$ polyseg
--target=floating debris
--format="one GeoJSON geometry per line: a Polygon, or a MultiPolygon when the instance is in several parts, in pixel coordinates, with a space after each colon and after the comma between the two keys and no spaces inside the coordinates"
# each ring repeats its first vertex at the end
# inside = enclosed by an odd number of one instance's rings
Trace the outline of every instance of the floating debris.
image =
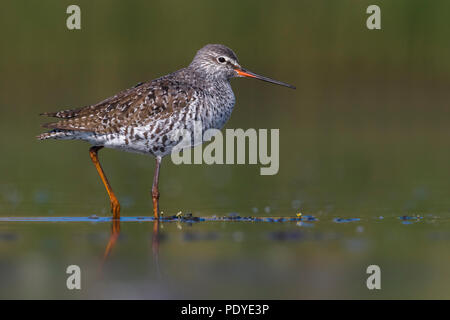
{"type": "Polygon", "coordinates": [[[165,217],[160,217],[160,221],[167,222],[173,221],[184,222],[195,222],[204,221],[204,218],[194,217],[192,213],[185,213],[184,215],[181,211],[176,214],[177,215],[165,217]]]}
{"type": "MultiPolygon", "coordinates": [[[[226,216],[197,217],[190,213],[183,214],[180,212],[175,215],[163,217],[159,217],[161,222],[183,222],[190,223],[207,221],[214,222],[212,221],[237,222],[269,222],[273,223],[294,222],[314,222],[319,220],[312,215],[303,215],[300,217],[259,217],[251,216],[243,217],[235,213],[231,213],[226,216]]],[[[112,220],[112,216],[98,216],[94,214],[88,217],[0,217],[0,221],[19,222],[31,221],[48,222],[85,222],[89,221],[102,222],[108,222],[112,220]]],[[[120,219],[121,222],[146,221],[155,221],[154,216],[139,216],[135,217],[123,216],[120,219]]]]}
{"type": "Polygon", "coordinates": [[[228,214],[228,218],[233,219],[241,219],[241,218],[238,213],[234,212],[228,214]]]}
{"type": "Polygon", "coordinates": [[[313,216],[309,215],[304,215],[301,217],[301,221],[305,221],[310,222],[318,221],[318,219],[313,216]]]}
{"type": "Polygon", "coordinates": [[[336,223],[346,223],[351,222],[360,221],[360,218],[346,218],[348,219],[342,218],[336,218],[332,220],[336,223]]]}
{"type": "Polygon", "coordinates": [[[420,221],[423,217],[418,215],[416,216],[407,216],[405,215],[398,218],[401,220],[402,220],[402,224],[412,224],[420,221]]]}
{"type": "Polygon", "coordinates": [[[404,220],[418,220],[423,219],[423,217],[418,215],[416,216],[408,216],[404,215],[404,216],[399,217],[399,219],[404,220]]]}

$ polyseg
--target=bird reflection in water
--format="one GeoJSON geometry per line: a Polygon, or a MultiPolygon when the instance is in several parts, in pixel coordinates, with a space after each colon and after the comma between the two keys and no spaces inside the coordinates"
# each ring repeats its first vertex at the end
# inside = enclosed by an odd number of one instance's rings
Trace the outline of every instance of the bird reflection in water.
{"type": "MultiPolygon", "coordinates": [[[[101,266],[100,271],[101,272],[112,251],[113,250],[120,235],[120,219],[112,219],[111,230],[111,234],[107,245],[105,249],[101,266]]],[[[154,220],[153,225],[152,244],[151,242],[152,249],[153,259],[156,266],[156,270],[159,277],[161,275],[159,265],[159,256],[160,234],[160,220],[154,220]]]]}
{"type": "Polygon", "coordinates": [[[159,255],[160,235],[160,222],[157,218],[156,220],[154,220],[153,228],[152,241],[152,249],[153,257],[156,268],[156,270],[158,277],[162,277],[161,276],[159,265],[159,255]]]}
{"type": "Polygon", "coordinates": [[[107,245],[104,253],[102,265],[105,263],[115,245],[118,238],[120,234],[120,220],[118,219],[112,219],[111,232],[111,234],[107,245]]]}

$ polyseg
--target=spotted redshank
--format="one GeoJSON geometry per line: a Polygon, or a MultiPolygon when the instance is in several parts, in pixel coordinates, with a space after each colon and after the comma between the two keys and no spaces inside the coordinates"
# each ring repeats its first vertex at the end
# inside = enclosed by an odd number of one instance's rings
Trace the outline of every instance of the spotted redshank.
{"type": "Polygon", "coordinates": [[[160,166],[163,157],[169,154],[179,141],[169,139],[176,130],[193,130],[193,121],[201,121],[203,131],[212,128],[221,129],[229,118],[236,102],[229,80],[235,77],[247,77],[261,80],[295,89],[294,86],[256,74],[241,67],[234,52],[226,46],[218,44],[208,44],[199,50],[189,66],[154,80],[138,84],[96,104],[75,109],[44,113],[42,115],[60,118],[57,122],[47,123],[42,126],[53,130],[39,135],[37,139],[82,140],[89,142],[92,146],[88,152],[109,195],[113,219],[120,219],[120,205],[103,170],[98,158],[98,151],[104,147],[151,155],[156,158],[156,166],[152,188],[153,211],[155,218],[159,220],[159,196],[158,185],[160,166]]]}

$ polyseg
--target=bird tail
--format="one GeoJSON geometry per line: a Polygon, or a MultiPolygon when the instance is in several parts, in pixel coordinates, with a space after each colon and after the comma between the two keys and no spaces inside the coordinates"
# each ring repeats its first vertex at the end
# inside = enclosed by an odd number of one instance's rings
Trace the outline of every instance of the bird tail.
{"type": "Polygon", "coordinates": [[[66,138],[71,135],[71,131],[55,129],[54,130],[47,132],[41,134],[35,137],[39,140],[56,139],[62,139],[66,138]]]}

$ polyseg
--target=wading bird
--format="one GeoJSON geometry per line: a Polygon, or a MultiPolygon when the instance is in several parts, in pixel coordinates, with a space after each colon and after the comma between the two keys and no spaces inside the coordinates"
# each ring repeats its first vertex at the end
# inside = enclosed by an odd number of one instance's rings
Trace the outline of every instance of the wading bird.
{"type": "Polygon", "coordinates": [[[156,165],[152,188],[153,211],[155,218],[159,219],[159,197],[158,184],[161,159],[170,153],[179,141],[174,141],[170,138],[175,131],[180,130],[193,131],[193,121],[201,121],[204,130],[212,128],[221,129],[229,118],[235,103],[235,97],[230,84],[230,79],[236,77],[254,78],[295,89],[294,86],[256,74],[241,67],[234,52],[226,46],[218,44],[208,44],[198,51],[189,66],[154,80],[138,84],[96,104],[75,109],[40,114],[61,119],[57,122],[47,123],[42,126],[52,130],[38,135],[37,139],[80,140],[89,142],[92,146],[88,152],[109,195],[113,219],[120,219],[120,205],[101,166],[98,157],[98,151],[104,147],[151,155],[156,158],[156,165]]]}

